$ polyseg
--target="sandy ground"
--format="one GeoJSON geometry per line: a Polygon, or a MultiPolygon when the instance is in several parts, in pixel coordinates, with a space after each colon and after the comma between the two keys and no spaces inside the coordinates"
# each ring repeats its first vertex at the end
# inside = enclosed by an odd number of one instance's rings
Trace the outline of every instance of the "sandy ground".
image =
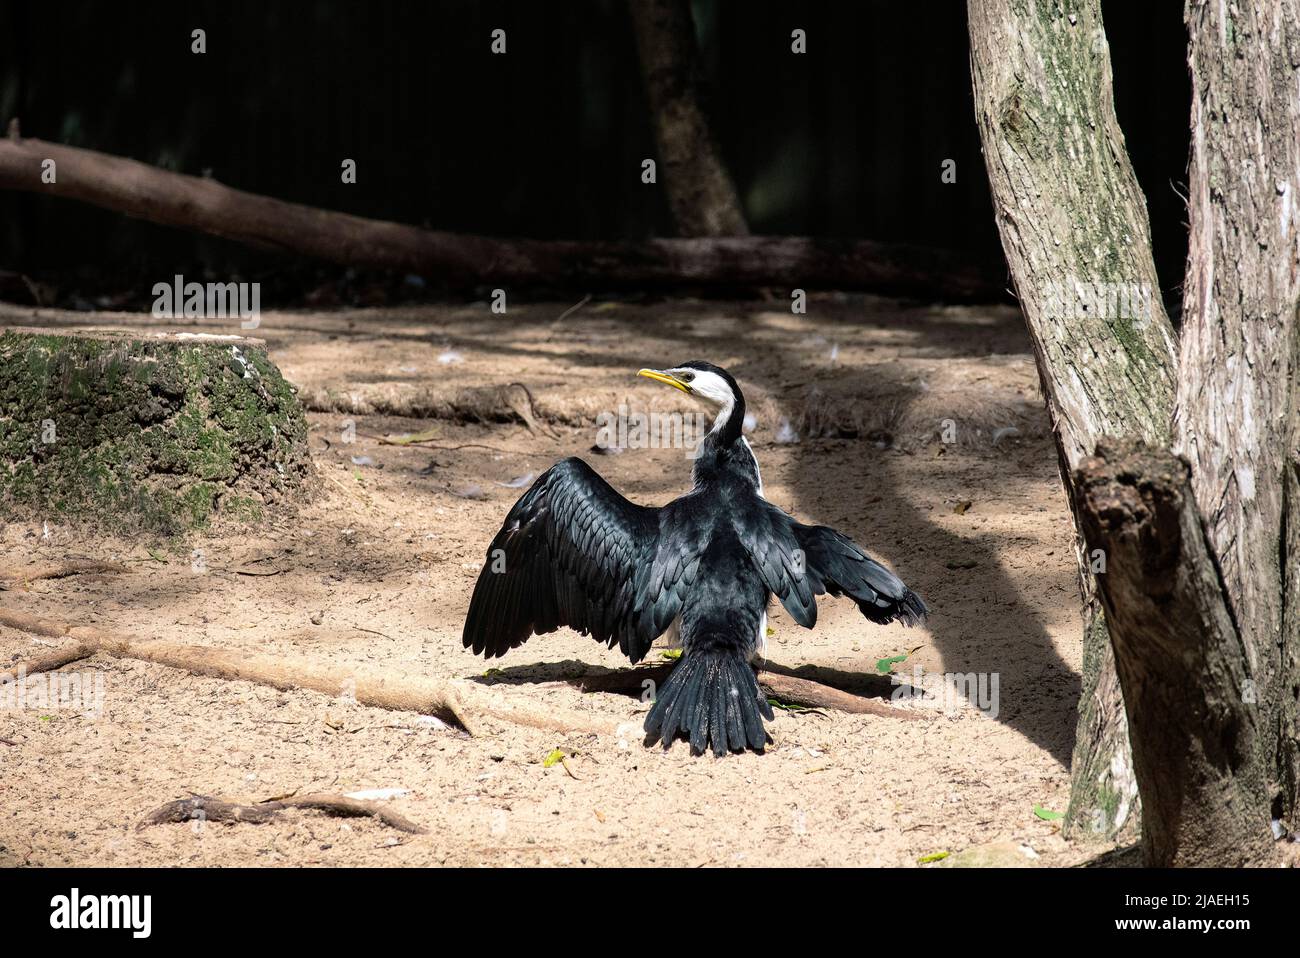
{"type": "MultiPolygon", "coordinates": [[[[823,599],[818,627],[806,632],[773,605],[769,660],[889,697],[876,661],[919,646],[900,672],[996,674],[996,708],[911,704],[926,720],[778,710],[767,753],[691,758],[685,746],[646,749],[637,735],[562,734],[491,721],[477,738],[417,715],[360,706],[344,698],[209,679],[155,665],[100,656],[66,667],[104,685],[99,710],[36,708],[0,712],[0,865],[500,865],[913,865],[942,851],[957,859],[990,844],[1027,864],[1076,864],[1099,850],[1067,843],[1033,807],[1064,810],[1079,678],[1079,621],[1069,524],[1026,337],[1013,309],[921,307],[868,297],[815,298],[803,317],[777,303],[605,302],[529,304],[492,317],[485,304],[346,312],[265,314],[256,334],[315,409],[309,416],[321,483],[317,498],[253,531],[218,528],[175,551],[26,520],[3,523],[3,574],[70,557],[122,560],[130,572],[42,581],[0,592],[2,606],[143,636],[477,680],[494,696],[639,723],[647,706],[631,696],[581,692],[557,679],[589,666],[626,667],[620,655],[570,631],[536,638],[490,665],[461,648],[460,628],[483,552],[526,478],[566,455],[581,455],[633,500],[660,504],[688,489],[690,463],[682,449],[630,449],[618,455],[593,455],[596,415],[619,408],[693,411],[679,394],[634,376],[636,369],[701,357],[731,368],[747,391],[757,421],[751,434],[770,499],[804,519],[838,526],[898,571],[934,609],[925,628],[876,627],[845,601],[823,599]],[[411,837],[377,823],[293,810],[273,824],[135,826],[157,805],[195,793],[254,801],[295,792],[401,789],[391,807],[429,830],[411,837]],[[519,381],[530,387],[554,437],[516,423],[397,417],[383,410],[421,411],[464,389],[519,381]],[[382,445],[373,437],[434,429],[435,439],[419,448],[382,445]],[[567,751],[568,765],[544,763],[556,747],[567,751]]],[[[0,308],[0,324],[163,326],[148,316],[0,308]]],[[[0,626],[0,669],[53,643],[0,626]]],[[[229,322],[196,325],[228,333],[229,322]]]]}

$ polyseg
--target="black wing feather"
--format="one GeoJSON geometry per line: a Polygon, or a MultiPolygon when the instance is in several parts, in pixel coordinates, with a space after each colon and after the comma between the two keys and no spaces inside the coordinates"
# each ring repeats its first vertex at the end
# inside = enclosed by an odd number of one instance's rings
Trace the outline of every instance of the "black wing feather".
{"type": "Polygon", "coordinates": [[[894,574],[877,562],[849,538],[829,527],[804,525],[770,504],[766,510],[737,521],[736,531],[753,558],[766,583],[796,622],[809,629],[815,625],[817,616],[816,595],[850,596],[869,620],[883,624],[898,620],[909,626],[919,623],[929,611],[923,601],[894,574]]]}
{"type": "Polygon", "coordinates": [[[462,637],[464,645],[488,657],[499,656],[537,634],[545,634],[565,625],[611,646],[615,644],[634,662],[639,661],[681,608],[679,574],[664,569],[658,553],[660,510],[630,503],[581,460],[569,457],[545,472],[514,506],[490,546],[472,598],[462,637]]]}
{"type": "Polygon", "coordinates": [[[883,624],[898,620],[907,625],[915,625],[924,619],[929,610],[921,598],[885,567],[871,558],[850,539],[832,528],[793,523],[794,534],[804,552],[806,573],[816,594],[828,593],[833,596],[847,595],[857,603],[864,616],[874,622],[883,624]]]}

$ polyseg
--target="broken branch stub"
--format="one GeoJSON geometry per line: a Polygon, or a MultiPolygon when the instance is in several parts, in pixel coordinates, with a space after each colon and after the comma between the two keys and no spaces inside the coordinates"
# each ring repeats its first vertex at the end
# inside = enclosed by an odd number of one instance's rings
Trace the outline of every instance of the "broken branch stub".
{"type": "Polygon", "coordinates": [[[1135,772],[1143,800],[1143,848],[1148,864],[1160,866],[1235,866],[1271,862],[1275,855],[1268,814],[1270,789],[1265,744],[1248,661],[1191,489],[1189,465],[1172,453],[1134,441],[1106,442],[1076,470],[1082,530],[1090,549],[1105,550],[1106,571],[1097,577],[1129,720],[1135,772]]]}

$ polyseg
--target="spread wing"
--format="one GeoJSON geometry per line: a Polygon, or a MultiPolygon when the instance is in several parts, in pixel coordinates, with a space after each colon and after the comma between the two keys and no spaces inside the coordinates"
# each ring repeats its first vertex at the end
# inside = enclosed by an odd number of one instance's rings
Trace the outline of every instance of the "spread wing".
{"type": "Polygon", "coordinates": [[[883,624],[898,620],[912,626],[923,619],[929,610],[917,594],[846,536],[829,527],[804,525],[772,505],[738,523],[737,532],[770,589],[798,624],[811,629],[817,619],[816,595],[850,596],[869,620],[883,624]]]}
{"type": "Polygon", "coordinates": [[[686,575],[699,563],[686,556],[659,558],[660,510],[630,503],[580,459],[568,458],[552,467],[517,501],[491,545],[476,585],[463,630],[463,645],[489,657],[498,656],[526,641],[533,634],[546,634],[564,625],[623,651],[634,662],[639,661],[680,610],[686,575]]]}

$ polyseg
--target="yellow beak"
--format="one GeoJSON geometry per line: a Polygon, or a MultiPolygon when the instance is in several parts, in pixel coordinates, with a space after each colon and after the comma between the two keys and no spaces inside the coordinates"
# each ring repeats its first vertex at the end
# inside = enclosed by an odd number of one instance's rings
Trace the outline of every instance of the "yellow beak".
{"type": "Polygon", "coordinates": [[[690,392],[689,387],[674,377],[662,371],[650,369],[642,369],[636,374],[674,387],[688,393],[690,392]]]}

